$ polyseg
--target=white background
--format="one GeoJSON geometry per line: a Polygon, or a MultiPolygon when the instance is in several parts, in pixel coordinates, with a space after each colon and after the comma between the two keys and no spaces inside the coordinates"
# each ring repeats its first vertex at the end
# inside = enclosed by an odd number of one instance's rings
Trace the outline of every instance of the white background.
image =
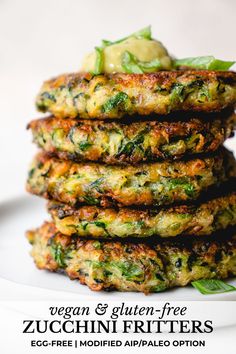
{"type": "MultiPolygon", "coordinates": [[[[31,135],[25,128],[28,121],[41,115],[34,110],[34,99],[43,80],[64,72],[77,71],[83,56],[99,43],[100,39],[116,39],[124,36],[150,24],[153,30],[153,36],[162,41],[171,53],[178,57],[212,55],[225,60],[232,60],[236,58],[235,43],[235,20],[236,0],[119,0],[0,0],[0,105],[1,109],[0,142],[0,201],[24,193],[24,189],[27,167],[36,149],[31,143],[31,135]]],[[[19,289],[12,284],[4,282],[4,296],[24,297],[26,293],[33,299],[42,296],[41,291],[25,289],[23,286],[19,289]]],[[[234,353],[233,339],[235,328],[220,331],[215,338],[219,340],[229,354],[234,353]]],[[[215,349],[214,354],[222,353],[222,347],[218,347],[219,351],[215,349]]],[[[235,140],[230,143],[231,148],[235,145],[235,140]]],[[[55,294],[50,294],[52,299],[55,294]]],[[[17,318],[14,313],[13,318],[17,318]]]]}
{"type": "Polygon", "coordinates": [[[0,0],[0,105],[1,109],[0,150],[1,172],[0,195],[1,199],[23,193],[27,167],[35,150],[31,142],[30,134],[25,128],[28,121],[41,115],[34,110],[34,99],[43,81],[60,73],[78,70],[83,56],[99,43],[101,38],[115,39],[124,36],[150,24],[153,30],[153,36],[162,41],[173,55],[178,57],[195,56],[212,54],[219,58],[232,60],[236,58],[235,43],[235,23],[236,1],[230,0],[131,0],[0,0]]]}

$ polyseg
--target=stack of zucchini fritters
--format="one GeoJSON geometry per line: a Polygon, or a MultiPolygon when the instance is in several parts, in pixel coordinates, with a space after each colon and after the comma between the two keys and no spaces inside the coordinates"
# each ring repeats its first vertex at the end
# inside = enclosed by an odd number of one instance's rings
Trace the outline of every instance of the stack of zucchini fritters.
{"type": "Polygon", "coordinates": [[[232,135],[235,121],[234,108],[236,101],[236,72],[180,70],[176,71],[163,71],[151,74],[111,74],[95,76],[81,73],[63,75],[44,83],[36,101],[39,111],[50,112],[52,116],[32,121],[29,125],[35,141],[42,150],[35,158],[30,170],[27,185],[28,192],[49,199],[48,210],[53,220],[26,234],[33,246],[32,255],[38,268],[54,271],[64,270],[69,277],[89,286],[92,290],[113,289],[124,291],[156,292],[176,286],[184,286],[194,280],[216,278],[221,279],[236,274],[236,195],[234,184],[236,169],[233,156],[222,147],[223,141],[232,135]]]}

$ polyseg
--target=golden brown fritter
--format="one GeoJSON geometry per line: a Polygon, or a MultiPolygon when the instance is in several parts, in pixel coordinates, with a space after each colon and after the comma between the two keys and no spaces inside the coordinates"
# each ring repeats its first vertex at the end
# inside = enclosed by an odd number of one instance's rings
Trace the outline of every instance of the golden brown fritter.
{"type": "MultiPolygon", "coordinates": [[[[47,198],[74,205],[82,204],[107,206],[114,205],[128,206],[135,205],[139,206],[166,205],[171,203],[188,201],[196,199],[211,186],[218,185],[228,177],[228,153],[225,151],[212,157],[204,157],[186,161],[179,161],[171,162],[167,161],[152,163],[141,164],[136,166],[122,166],[106,165],[91,163],[76,163],[69,161],[65,161],[54,158],[42,153],[37,155],[32,164],[29,173],[27,184],[27,190],[32,193],[47,198]]],[[[235,167],[229,172],[235,176],[235,167]]],[[[232,155],[229,160],[233,159],[232,165],[235,166],[235,161],[232,155]]]]}
{"type": "Polygon", "coordinates": [[[223,197],[218,197],[197,205],[187,205],[175,206],[168,208],[145,210],[141,210],[126,208],[115,209],[113,208],[104,208],[92,206],[87,206],[76,208],[56,202],[49,202],[48,209],[59,231],[66,235],[71,236],[75,234],[80,237],[107,238],[125,238],[129,237],[140,238],[160,237],[167,238],[179,236],[183,236],[186,240],[188,237],[209,235],[221,229],[236,225],[236,192],[233,192],[223,197]]]}
{"type": "Polygon", "coordinates": [[[181,157],[216,151],[219,147],[232,133],[236,119],[234,113],[227,117],[222,117],[222,113],[215,113],[214,119],[207,120],[207,118],[191,118],[186,121],[165,121],[161,122],[155,121],[146,121],[132,122],[128,124],[120,121],[113,122],[107,121],[67,119],[52,117],[34,120],[28,125],[32,132],[35,143],[47,152],[57,156],[62,159],[71,160],[76,162],[85,161],[101,162],[111,164],[135,164],[139,162],[151,161],[155,161],[163,159],[180,159],[181,157]]]}
{"type": "Polygon", "coordinates": [[[133,115],[137,114],[145,116],[149,116],[150,114],[165,115],[171,112],[180,111],[201,111],[206,112],[219,111],[229,106],[234,106],[236,102],[236,73],[223,71],[201,71],[192,70],[188,71],[162,71],[150,74],[116,74],[92,76],[91,74],[77,73],[63,75],[45,82],[42,87],[36,100],[36,104],[38,109],[43,112],[50,112],[57,117],[66,118],[73,118],[78,117],[88,119],[88,118],[105,119],[110,118],[117,119],[129,115],[133,115]]]}
{"type": "Polygon", "coordinates": [[[85,240],[60,234],[52,223],[46,223],[40,228],[27,233],[28,240],[33,245],[31,253],[38,268],[53,271],[59,271],[64,270],[71,279],[76,279],[85,284],[92,290],[105,290],[134,291],[147,293],[158,292],[177,286],[185,286],[192,281],[213,278],[222,279],[236,274],[236,243],[235,232],[228,236],[224,235],[220,238],[193,240],[183,243],[179,241],[175,242],[156,243],[112,242],[102,242],[98,240],[85,240]]]}

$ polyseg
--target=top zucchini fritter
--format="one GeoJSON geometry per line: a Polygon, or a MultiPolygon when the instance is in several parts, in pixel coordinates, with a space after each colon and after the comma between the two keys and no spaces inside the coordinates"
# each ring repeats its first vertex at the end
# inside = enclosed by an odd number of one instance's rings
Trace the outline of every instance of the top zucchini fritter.
{"type": "Polygon", "coordinates": [[[145,116],[152,114],[160,114],[165,115],[171,112],[182,110],[183,111],[199,111],[208,112],[221,110],[228,106],[234,106],[236,102],[236,73],[232,72],[208,71],[192,71],[163,71],[151,74],[116,74],[92,76],[91,74],[82,73],[78,73],[63,75],[44,83],[36,100],[36,105],[39,110],[44,112],[49,111],[57,117],[67,118],[65,117],[76,118],[74,117],[103,119],[112,118],[120,118],[126,115],[132,115],[137,114],[145,116]]]}

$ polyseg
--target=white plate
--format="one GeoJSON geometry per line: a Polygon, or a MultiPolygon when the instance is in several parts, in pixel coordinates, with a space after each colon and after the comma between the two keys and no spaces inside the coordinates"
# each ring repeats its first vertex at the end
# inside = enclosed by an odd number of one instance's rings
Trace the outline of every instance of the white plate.
{"type": "MultiPolygon", "coordinates": [[[[37,269],[34,264],[29,252],[31,247],[28,243],[24,235],[27,229],[34,228],[40,225],[43,221],[48,219],[45,208],[45,201],[39,198],[28,196],[23,196],[13,200],[1,203],[0,206],[0,278],[6,279],[19,284],[53,290],[60,292],[68,292],[92,299],[106,300],[110,299],[113,300],[150,301],[203,300],[236,300],[236,292],[232,292],[216,295],[203,295],[190,286],[183,288],[179,288],[160,293],[145,296],[139,293],[99,292],[92,292],[85,286],[80,285],[78,281],[71,281],[66,276],[37,269]]],[[[236,286],[236,279],[231,279],[230,284],[236,286]]]]}

